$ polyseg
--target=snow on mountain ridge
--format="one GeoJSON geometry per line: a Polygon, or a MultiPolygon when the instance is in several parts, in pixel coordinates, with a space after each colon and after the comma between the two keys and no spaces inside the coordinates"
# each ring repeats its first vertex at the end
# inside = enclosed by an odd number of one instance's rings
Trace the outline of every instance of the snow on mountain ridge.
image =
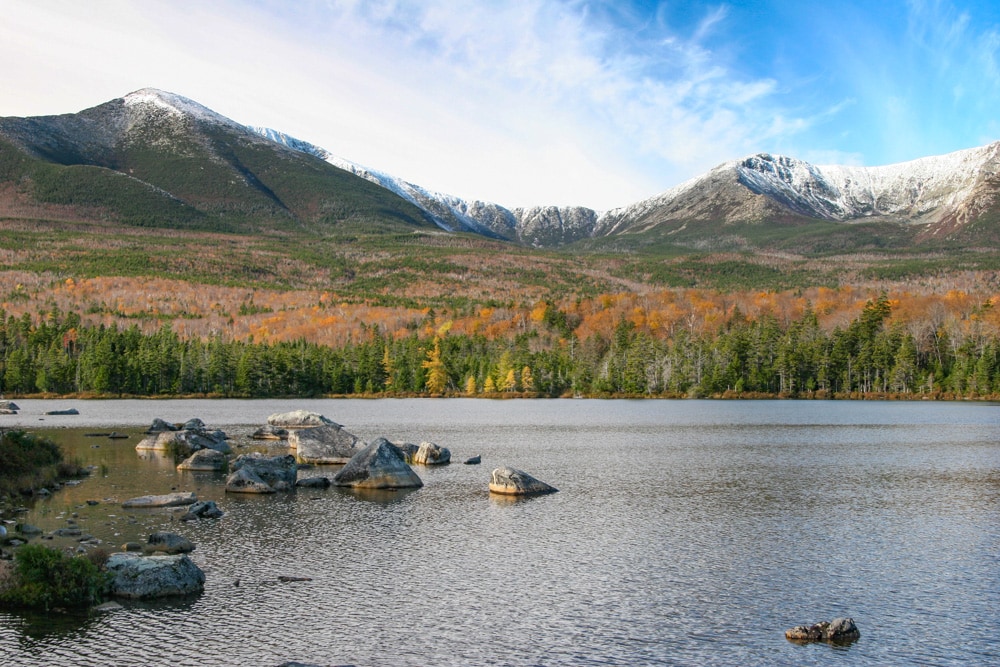
{"type": "Polygon", "coordinates": [[[758,154],[737,162],[736,169],[740,182],[757,194],[769,196],[799,214],[830,220],[843,221],[882,216],[905,218],[912,222],[924,222],[938,211],[958,207],[970,197],[984,176],[996,173],[1000,160],[1000,141],[986,146],[879,167],[860,167],[836,165],[817,166],[792,158],[767,154],[758,154]]]}
{"type": "Polygon", "coordinates": [[[125,107],[137,111],[154,109],[165,112],[177,118],[192,117],[199,120],[223,124],[231,126],[239,126],[234,121],[188,98],[172,93],[153,88],[143,88],[128,94],[122,98],[125,107]]]}

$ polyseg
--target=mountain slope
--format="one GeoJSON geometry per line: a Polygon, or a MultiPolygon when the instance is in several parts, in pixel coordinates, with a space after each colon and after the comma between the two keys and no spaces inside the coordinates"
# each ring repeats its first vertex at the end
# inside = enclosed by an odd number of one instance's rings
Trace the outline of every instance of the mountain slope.
{"type": "Polygon", "coordinates": [[[79,113],[45,117],[0,119],[0,179],[17,184],[18,195],[44,203],[90,207],[113,219],[132,224],[249,231],[277,227],[373,221],[424,227],[430,224],[425,214],[414,206],[357,177],[316,158],[265,139],[234,122],[184,97],[146,88],[79,113]]]}

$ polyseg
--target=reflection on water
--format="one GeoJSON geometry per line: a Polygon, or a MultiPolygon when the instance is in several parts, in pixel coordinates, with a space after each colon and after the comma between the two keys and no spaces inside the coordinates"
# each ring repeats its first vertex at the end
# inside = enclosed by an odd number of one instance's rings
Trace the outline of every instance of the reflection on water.
{"type": "MultiPolygon", "coordinates": [[[[390,400],[297,402],[291,406],[249,401],[82,403],[80,428],[56,431],[56,438],[100,473],[35,504],[24,520],[48,531],[73,521],[109,545],[142,540],[159,529],[179,532],[198,545],[192,556],[208,575],[205,594],[178,603],[127,604],[123,610],[95,616],[61,617],[45,625],[23,615],[0,613],[0,653],[18,665],[277,665],[284,661],[368,665],[566,664],[995,664],[1000,648],[994,629],[1000,619],[1000,410],[992,405],[885,403],[390,400]],[[224,494],[220,474],[177,472],[171,460],[134,452],[142,428],[156,415],[178,422],[196,416],[231,433],[236,454],[263,447],[246,436],[271,413],[296,407],[320,411],[360,436],[434,441],[451,449],[454,461],[482,453],[483,466],[416,467],[425,487],[399,492],[309,489],[266,497],[224,494]],[[201,499],[214,499],[226,513],[222,519],[180,523],[174,510],[123,510],[119,504],[132,496],[194,490],[201,499]],[[846,615],[856,618],[863,637],[850,646],[797,645],[784,640],[785,628],[846,615]],[[489,472],[499,465],[513,465],[561,489],[555,494],[519,501],[487,492],[489,472]],[[97,426],[130,434],[125,442],[84,437],[97,426]],[[307,577],[309,581],[281,582],[280,577],[307,577]]],[[[337,467],[316,467],[300,475],[333,475],[337,467]]]]}

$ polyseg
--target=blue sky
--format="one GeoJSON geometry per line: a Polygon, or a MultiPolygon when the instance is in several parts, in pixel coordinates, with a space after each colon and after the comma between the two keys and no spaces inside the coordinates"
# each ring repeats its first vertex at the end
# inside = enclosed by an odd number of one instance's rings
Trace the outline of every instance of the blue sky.
{"type": "Polygon", "coordinates": [[[0,61],[5,62],[0,117],[75,112],[147,86],[182,94],[242,123],[272,127],[321,146],[340,156],[449,194],[508,205],[577,204],[605,210],[656,194],[720,163],[765,150],[824,164],[883,165],[982,145],[1000,139],[1000,2],[919,0],[847,1],[626,2],[570,0],[471,1],[467,0],[242,0],[87,0],[0,0],[0,61]]]}

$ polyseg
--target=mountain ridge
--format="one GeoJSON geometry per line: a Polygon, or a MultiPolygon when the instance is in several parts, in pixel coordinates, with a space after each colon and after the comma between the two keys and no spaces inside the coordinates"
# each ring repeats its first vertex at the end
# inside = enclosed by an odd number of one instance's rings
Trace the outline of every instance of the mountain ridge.
{"type": "Polygon", "coordinates": [[[666,238],[681,245],[715,243],[721,231],[755,227],[805,227],[818,221],[842,224],[875,223],[894,226],[917,243],[985,233],[975,224],[987,219],[991,227],[985,234],[996,236],[991,216],[1000,209],[1000,142],[883,167],[819,166],[791,157],[761,152],[723,163],[707,172],[641,201],[603,212],[580,206],[513,208],[436,192],[338,156],[330,151],[272,129],[242,125],[184,96],[147,87],[77,113],[25,118],[0,118],[0,138],[15,150],[0,149],[0,179],[18,184],[20,196],[51,203],[86,205],[137,224],[172,224],[258,230],[285,225],[330,225],[352,220],[470,233],[532,247],[560,247],[583,241],[639,237],[666,238]]]}

